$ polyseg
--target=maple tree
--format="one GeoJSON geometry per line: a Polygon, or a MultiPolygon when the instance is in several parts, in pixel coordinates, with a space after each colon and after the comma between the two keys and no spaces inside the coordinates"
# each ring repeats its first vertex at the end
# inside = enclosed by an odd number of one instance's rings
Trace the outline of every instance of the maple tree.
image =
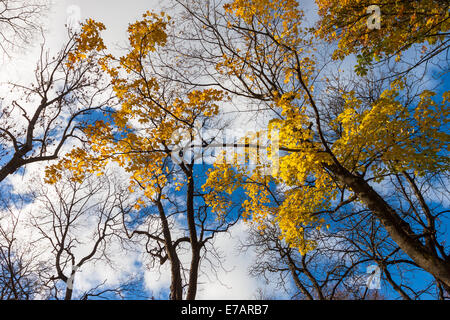
{"type": "Polygon", "coordinates": [[[164,14],[145,13],[142,20],[129,25],[129,46],[126,55],[116,57],[108,53],[100,34],[106,26],[93,20],[87,20],[77,41],[77,50],[69,56],[69,68],[89,59],[86,53],[93,50],[104,52],[95,61],[109,77],[120,107],[105,115],[105,119],[85,128],[86,143],[47,169],[47,182],[55,183],[66,168],[74,172],[74,181],[81,181],[89,172],[101,174],[108,162],[114,162],[125,168],[130,175],[130,192],[142,193],[135,207],[124,208],[124,220],[132,218],[134,210],[149,210],[146,229],[125,225],[129,238],[143,236],[155,244],[146,250],[162,264],[169,260],[171,267],[171,299],[183,298],[182,267],[178,252],[182,244],[189,244],[192,254],[186,299],[195,299],[201,252],[216,233],[227,231],[231,223],[227,222],[235,204],[232,196],[242,191],[246,198],[240,203],[243,216],[264,232],[268,218],[279,228],[281,239],[305,255],[317,248],[311,232],[324,232],[324,226],[333,228],[328,216],[339,211],[368,210],[397,246],[394,251],[402,250],[414,265],[430,273],[439,287],[449,292],[450,284],[449,254],[437,234],[438,224],[445,209],[431,206],[426,193],[420,187],[431,175],[448,173],[448,123],[450,92],[439,94],[428,89],[420,89],[412,95],[409,75],[395,76],[386,83],[375,80],[366,87],[339,88],[332,96],[326,91],[333,87],[331,77],[318,81],[322,69],[315,48],[320,39],[340,42],[331,58],[342,58],[360,51],[358,74],[367,76],[366,68],[372,61],[399,56],[413,45],[428,42],[432,49],[422,48],[428,60],[447,49],[448,11],[438,6],[439,1],[379,3],[384,15],[398,14],[398,19],[383,19],[383,29],[367,31],[366,1],[318,1],[321,19],[316,30],[303,26],[303,12],[295,0],[236,0],[220,6],[211,0],[206,7],[201,1],[179,1],[184,12],[180,26],[184,27],[182,35],[171,35],[171,18],[164,14]],[[272,164],[260,162],[251,171],[236,162],[230,163],[219,157],[203,183],[196,175],[193,159],[176,164],[171,157],[180,141],[193,139],[198,120],[204,128],[216,116],[228,95],[244,98],[273,113],[267,126],[279,146],[269,145],[272,164]],[[171,212],[186,212],[187,234],[175,239],[173,229],[177,227],[171,212]],[[399,200],[392,199],[379,189],[386,185],[394,189],[399,200]],[[184,194],[185,208],[181,211],[173,196],[178,193],[184,194]],[[160,57],[172,52],[185,63],[166,61],[160,57]],[[212,212],[217,216],[215,228],[206,227],[212,212]],[[161,226],[156,232],[150,228],[156,219],[161,226]],[[409,34],[405,22],[412,23],[416,29],[409,34]],[[264,174],[270,167],[273,171],[271,176],[264,174]],[[279,159],[272,151],[280,149],[279,159]]]}
{"type": "MultiPolygon", "coordinates": [[[[183,245],[188,243],[192,255],[187,284],[186,299],[194,299],[197,292],[197,284],[202,252],[206,251],[208,243],[217,233],[226,232],[236,219],[215,220],[209,216],[208,207],[202,199],[205,195],[199,190],[199,173],[194,170],[195,160],[181,154],[182,161],[174,162],[172,156],[178,152],[177,145],[192,140],[199,122],[203,128],[208,126],[208,121],[218,113],[218,103],[227,98],[222,91],[214,89],[193,90],[159,79],[152,63],[152,54],[167,43],[166,29],[172,19],[166,15],[146,12],[142,19],[128,26],[129,44],[126,54],[117,58],[107,52],[100,33],[106,28],[103,24],[90,19],[83,24],[76,52],[70,58],[73,65],[86,60],[85,52],[94,49],[106,52],[96,62],[109,75],[112,87],[119,102],[119,107],[111,112],[111,116],[105,113],[106,120],[100,120],[84,129],[86,141],[83,145],[74,149],[56,164],[47,167],[47,183],[56,183],[64,170],[72,170],[74,181],[82,181],[86,174],[96,173],[101,176],[108,163],[114,163],[123,167],[130,175],[129,192],[140,194],[135,205],[122,207],[125,232],[131,240],[140,237],[147,238],[146,250],[153,262],[170,263],[171,277],[170,297],[175,300],[182,299],[184,294],[184,269],[179,256],[183,245]],[[185,213],[186,234],[177,235],[175,215],[185,213]],[[183,196],[185,203],[185,209],[173,198],[183,196]],[[146,216],[142,222],[137,216],[140,211],[146,216]]],[[[206,141],[200,142],[207,145],[206,141]]]]}
{"type": "MultiPolygon", "coordinates": [[[[279,130],[280,150],[290,151],[280,155],[278,172],[270,178],[259,174],[241,175],[241,169],[228,165],[225,169],[220,161],[210,174],[207,186],[220,192],[228,190],[230,183],[224,183],[222,190],[220,182],[231,181],[235,184],[247,186],[246,215],[257,222],[259,217],[272,216],[280,227],[283,239],[305,253],[314,248],[314,243],[308,240],[307,227],[321,228],[326,221],[321,218],[327,213],[351,207],[364,206],[377,217],[390,236],[417,265],[429,272],[448,290],[450,282],[449,260],[447,251],[434,234],[435,224],[441,213],[438,209],[433,213],[416,184],[433,172],[448,172],[448,132],[444,129],[448,122],[448,91],[440,96],[430,90],[421,90],[412,97],[408,94],[409,79],[405,77],[394,79],[378,91],[362,93],[360,97],[351,89],[338,92],[338,107],[331,112],[328,105],[322,104],[320,83],[316,81],[319,71],[312,47],[315,34],[301,28],[302,13],[296,1],[235,0],[226,5],[220,14],[211,14],[211,10],[220,10],[212,3],[205,8],[195,4],[178,1],[190,17],[197,38],[208,42],[208,49],[192,58],[211,66],[207,73],[213,84],[239,95],[256,100],[276,112],[277,117],[270,122],[269,128],[279,130]],[[426,221],[409,219],[395,202],[390,200],[375,186],[386,182],[398,175],[420,202],[420,210],[427,216],[426,221]],[[270,181],[285,189],[282,201],[275,201],[270,193],[270,181]]],[[[399,43],[405,41],[410,44],[426,41],[446,44],[447,12],[432,1],[418,3],[416,18],[400,14],[402,19],[418,19],[418,33],[404,33],[409,24],[389,24],[381,31],[375,30],[376,38],[364,43],[353,29],[327,35],[327,13],[331,15],[349,11],[356,15],[361,11],[349,10],[344,6],[348,3],[323,1],[319,4],[323,19],[317,35],[330,39],[335,37],[342,42],[335,56],[350,54],[362,47],[373,49],[376,54],[398,54],[399,43]],[[425,18],[420,14],[428,6],[430,17],[425,18]],[[342,9],[333,12],[333,5],[342,9]],[[427,26],[434,26],[430,34],[427,26]]],[[[394,11],[397,7],[395,1],[390,8],[394,11]]],[[[371,35],[364,29],[364,37],[371,35]]],[[[360,22],[355,28],[363,28],[360,22]]],[[[352,26],[351,21],[342,20],[352,26]]],[[[406,6],[406,2],[397,2],[406,6]]]]}
{"type": "Polygon", "coordinates": [[[448,50],[449,46],[448,31],[450,27],[449,5],[447,1],[434,0],[420,1],[374,1],[358,0],[340,1],[334,0],[317,0],[320,18],[319,27],[316,32],[320,37],[329,41],[338,41],[338,47],[334,52],[333,57],[341,59],[350,54],[357,54],[359,65],[358,71],[365,72],[367,67],[373,60],[378,61],[395,57],[396,61],[400,61],[402,55],[413,46],[420,44],[421,53],[417,62],[409,66],[409,70],[415,66],[424,62],[448,50]],[[381,26],[375,29],[367,27],[367,22],[371,19],[372,11],[367,9],[372,6],[377,6],[380,10],[381,26]]]}

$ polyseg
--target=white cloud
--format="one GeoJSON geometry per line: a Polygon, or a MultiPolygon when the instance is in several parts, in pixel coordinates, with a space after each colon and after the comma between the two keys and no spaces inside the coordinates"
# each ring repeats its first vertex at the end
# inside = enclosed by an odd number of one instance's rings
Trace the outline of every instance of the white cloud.
{"type": "Polygon", "coordinates": [[[207,275],[201,275],[199,281],[201,284],[197,297],[199,299],[227,300],[238,299],[254,299],[259,288],[266,292],[271,293],[277,290],[270,284],[274,282],[266,283],[264,280],[251,277],[248,273],[248,269],[255,259],[255,253],[251,250],[244,252],[239,252],[236,247],[244,240],[248,233],[248,227],[242,220],[230,229],[230,234],[222,234],[218,235],[214,245],[220,250],[223,255],[223,268],[218,268],[216,275],[211,272],[206,271],[207,275]]]}
{"type": "Polygon", "coordinates": [[[146,269],[144,272],[144,276],[145,286],[152,296],[159,300],[160,297],[164,297],[164,294],[167,293],[170,287],[171,279],[170,268],[169,263],[167,263],[158,269],[154,268],[152,269],[146,269]]]}

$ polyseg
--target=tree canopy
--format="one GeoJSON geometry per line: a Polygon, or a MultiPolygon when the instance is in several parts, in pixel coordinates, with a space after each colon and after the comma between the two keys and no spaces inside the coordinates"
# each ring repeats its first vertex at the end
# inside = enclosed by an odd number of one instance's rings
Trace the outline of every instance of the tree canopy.
{"type": "MultiPolygon", "coordinates": [[[[56,186],[66,179],[69,184],[84,184],[86,180],[109,175],[111,166],[121,167],[128,176],[125,193],[136,202],[116,198],[114,221],[122,216],[123,229],[120,237],[125,242],[144,237],[146,253],[161,265],[170,263],[170,299],[195,299],[202,265],[214,251],[214,237],[228,231],[242,218],[253,228],[250,234],[251,247],[258,246],[260,256],[270,260],[270,267],[255,266],[256,274],[265,274],[268,270],[289,271],[302,298],[340,298],[340,285],[360,264],[373,260],[386,280],[402,298],[409,299],[413,294],[405,283],[397,283],[390,267],[410,265],[430,276],[440,299],[450,295],[450,256],[444,227],[448,222],[448,200],[450,92],[447,84],[429,85],[436,74],[444,81],[449,69],[448,60],[450,19],[448,2],[439,0],[414,1],[316,0],[318,19],[313,25],[306,23],[302,3],[294,0],[267,0],[193,1],[175,0],[172,13],[148,11],[137,21],[129,24],[127,45],[119,56],[105,45],[103,34],[108,28],[101,22],[88,18],[54,62],[54,73],[43,67],[39,88],[26,91],[41,97],[33,118],[16,102],[28,124],[18,135],[8,126],[0,127],[0,142],[12,157],[0,170],[0,181],[28,163],[57,159],[45,168],[45,183],[56,186]],[[231,105],[243,104],[236,117],[248,116],[248,134],[232,147],[243,146],[227,162],[226,142],[214,137],[201,136],[200,131],[217,130],[221,132],[238,120],[226,116],[231,105]],[[311,274],[308,269],[330,250],[339,256],[341,249],[328,247],[333,241],[341,243],[352,266],[335,264],[323,279],[323,273],[311,274]],[[217,145],[214,162],[199,165],[193,149],[200,148],[201,157],[217,145]],[[63,89],[50,98],[55,73],[65,75],[63,89]],[[77,138],[79,143],[62,156],[60,150],[68,138],[77,138]],[[369,28],[375,5],[380,14],[380,28],[369,28]],[[95,120],[77,119],[91,111],[99,113],[95,120]],[[183,249],[191,252],[187,268],[181,257],[183,249]],[[64,132],[55,143],[51,133],[56,128],[64,132]],[[69,120],[58,117],[65,107],[69,109],[69,120]],[[351,61],[345,74],[339,70],[344,61],[351,61]],[[249,122],[264,114],[264,123],[249,122]],[[92,103],[97,95],[103,96],[100,102],[92,103]],[[279,266],[278,254],[287,268],[279,266]],[[260,141],[267,132],[267,145],[260,141]],[[34,133],[39,125],[44,133],[34,133]]],[[[105,232],[110,227],[106,221],[98,245],[107,238],[105,232]]]]}

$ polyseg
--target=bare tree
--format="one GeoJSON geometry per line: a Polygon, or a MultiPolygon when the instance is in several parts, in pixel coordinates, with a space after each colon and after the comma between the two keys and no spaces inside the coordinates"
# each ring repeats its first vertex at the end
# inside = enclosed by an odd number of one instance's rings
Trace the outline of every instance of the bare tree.
{"type": "Polygon", "coordinates": [[[28,241],[24,235],[28,233],[28,229],[20,218],[24,201],[22,197],[16,195],[13,204],[13,196],[4,189],[0,204],[0,300],[27,300],[41,298],[45,291],[46,286],[41,275],[45,273],[49,266],[38,259],[41,252],[36,244],[28,241]]]}
{"type": "Polygon", "coordinates": [[[10,84],[11,96],[7,99],[0,99],[0,182],[23,166],[32,163],[56,159],[64,145],[68,140],[82,137],[81,129],[85,126],[89,119],[89,115],[104,111],[107,106],[112,106],[112,98],[109,91],[109,84],[103,81],[104,76],[93,59],[85,59],[75,66],[69,66],[68,59],[75,52],[77,45],[76,35],[69,32],[69,40],[58,54],[53,57],[42,45],[41,53],[35,72],[35,81],[28,86],[20,84],[10,84]]]}
{"type": "Polygon", "coordinates": [[[0,0],[0,50],[7,54],[10,49],[21,47],[30,44],[35,34],[42,29],[41,20],[48,8],[48,0],[0,0]]]}
{"type": "Polygon", "coordinates": [[[438,299],[442,298],[434,279],[429,279],[427,284],[414,282],[416,276],[424,272],[411,261],[386,234],[382,227],[367,211],[358,212],[336,215],[335,219],[341,218],[346,215],[345,225],[339,224],[330,232],[310,230],[309,238],[316,240],[316,246],[314,250],[302,255],[296,249],[291,247],[282,240],[280,231],[273,222],[267,222],[267,228],[263,230],[252,227],[246,240],[239,246],[242,251],[253,250],[257,255],[249,269],[250,276],[265,279],[275,285],[279,290],[287,293],[292,299],[319,300],[353,300],[394,299],[399,298],[408,300],[434,297],[438,299]]]}
{"type": "MultiPolygon", "coordinates": [[[[118,200],[123,194],[117,182],[113,178],[106,176],[98,177],[88,176],[81,182],[72,181],[70,174],[53,186],[42,185],[33,192],[36,202],[36,207],[41,208],[32,213],[32,225],[40,234],[40,243],[46,247],[46,254],[50,255],[52,262],[52,270],[47,276],[50,281],[54,283],[53,290],[53,298],[60,299],[60,290],[64,289],[64,300],[71,300],[73,296],[73,290],[77,272],[81,272],[83,267],[88,264],[94,264],[98,261],[109,261],[107,249],[112,239],[121,227],[119,204],[118,200]],[[65,283],[65,288],[61,288],[59,281],[65,283]]],[[[103,296],[109,293],[121,294],[124,289],[120,287],[116,288],[105,287],[104,283],[81,295],[82,299],[97,296],[103,296]]]]}

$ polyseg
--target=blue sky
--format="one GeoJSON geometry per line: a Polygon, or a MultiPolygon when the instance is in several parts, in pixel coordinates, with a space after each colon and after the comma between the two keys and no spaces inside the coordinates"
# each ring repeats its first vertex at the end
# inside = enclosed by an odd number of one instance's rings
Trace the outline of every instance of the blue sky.
{"type": "MultiPolygon", "coordinates": [[[[158,1],[135,0],[131,2],[100,0],[93,1],[85,0],[62,0],[57,2],[49,16],[48,29],[48,44],[55,50],[62,42],[65,35],[64,25],[68,17],[67,9],[74,4],[80,8],[81,18],[91,17],[104,23],[108,29],[104,34],[107,44],[113,51],[125,43],[127,25],[140,17],[142,13],[150,9],[158,10],[159,5],[158,1]]],[[[264,288],[269,291],[274,289],[271,285],[257,279],[250,279],[247,273],[247,268],[251,262],[252,254],[244,255],[235,251],[233,247],[245,237],[247,228],[244,224],[239,223],[230,235],[221,235],[218,240],[228,258],[227,268],[236,268],[234,272],[219,271],[218,277],[222,280],[201,278],[203,285],[199,294],[199,298],[252,298],[252,294],[259,288],[264,288]]],[[[31,79],[30,66],[34,65],[36,53],[20,55],[9,64],[0,66],[0,81],[4,80],[5,76],[14,78],[31,79]]],[[[158,278],[154,270],[145,272],[141,288],[152,294],[157,298],[168,299],[168,283],[167,274],[158,278]]],[[[14,177],[9,180],[10,184],[2,185],[3,192],[22,190],[18,184],[23,184],[25,171],[21,170],[14,177]]],[[[443,92],[450,90],[450,74],[446,75],[440,78],[436,99],[440,101],[443,92]]],[[[132,257],[128,261],[135,269],[143,271],[146,267],[145,260],[132,257]]],[[[212,165],[204,164],[195,166],[195,172],[201,180],[205,180],[205,173],[212,165]]],[[[418,272],[415,276],[415,285],[420,286],[430,277],[422,272],[418,272]]],[[[384,283],[381,290],[384,295],[392,298],[399,296],[384,283]]],[[[86,278],[95,278],[94,274],[101,273],[102,268],[108,269],[103,266],[94,272],[91,268],[82,272],[86,273],[92,272],[86,278]]],[[[308,0],[307,8],[311,11],[306,16],[314,22],[315,17],[308,0]]],[[[102,114],[95,114],[86,119],[91,121],[104,118],[102,114]]],[[[27,171],[32,172],[42,168],[41,166],[30,166],[27,171]]],[[[242,195],[239,189],[232,198],[235,202],[242,195]]],[[[450,219],[444,223],[443,228],[450,229],[450,219]]],[[[445,241],[450,241],[450,236],[447,231],[445,241]]],[[[232,212],[231,217],[238,215],[236,210],[232,212]]],[[[286,294],[280,294],[278,298],[286,298],[286,294]]],[[[363,273],[367,265],[362,265],[363,273]]],[[[394,278],[400,275],[394,273],[394,278]]],[[[38,45],[33,51],[38,50],[38,45]]]]}

